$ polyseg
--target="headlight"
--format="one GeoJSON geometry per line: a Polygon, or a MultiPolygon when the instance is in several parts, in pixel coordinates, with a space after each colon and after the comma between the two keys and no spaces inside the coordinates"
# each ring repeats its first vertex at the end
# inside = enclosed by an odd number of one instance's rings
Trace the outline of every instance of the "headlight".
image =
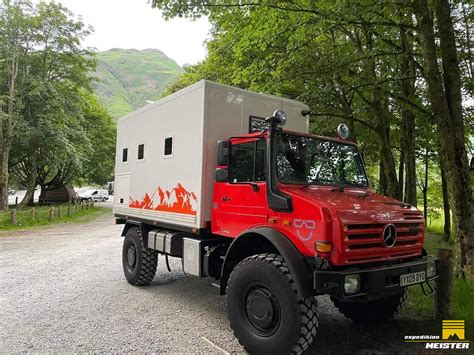
{"type": "Polygon", "coordinates": [[[344,290],[346,294],[354,294],[359,292],[360,290],[360,277],[357,273],[353,275],[349,275],[345,277],[344,284],[344,290]]]}
{"type": "Polygon", "coordinates": [[[429,261],[427,265],[427,278],[431,278],[435,276],[436,276],[436,265],[435,261],[429,261]]]}

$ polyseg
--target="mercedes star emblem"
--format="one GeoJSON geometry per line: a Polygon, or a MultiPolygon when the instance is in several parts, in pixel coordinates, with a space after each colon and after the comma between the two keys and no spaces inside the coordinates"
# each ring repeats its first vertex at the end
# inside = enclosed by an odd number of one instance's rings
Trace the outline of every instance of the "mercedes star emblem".
{"type": "Polygon", "coordinates": [[[385,246],[388,248],[392,247],[395,245],[396,239],[396,229],[394,225],[392,224],[388,224],[385,228],[383,232],[383,237],[385,246]]]}

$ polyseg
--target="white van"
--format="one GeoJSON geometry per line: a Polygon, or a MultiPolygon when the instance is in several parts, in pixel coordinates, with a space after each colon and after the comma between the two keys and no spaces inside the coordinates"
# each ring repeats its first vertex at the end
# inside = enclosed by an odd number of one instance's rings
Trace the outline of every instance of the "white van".
{"type": "Polygon", "coordinates": [[[82,200],[97,201],[106,202],[109,198],[109,194],[107,190],[103,189],[89,189],[79,194],[79,198],[82,200]]]}

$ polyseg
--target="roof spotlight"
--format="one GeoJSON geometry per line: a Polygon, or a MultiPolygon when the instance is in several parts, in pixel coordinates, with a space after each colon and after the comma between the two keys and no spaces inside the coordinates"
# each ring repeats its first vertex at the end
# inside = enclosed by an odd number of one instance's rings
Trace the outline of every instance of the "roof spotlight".
{"type": "Polygon", "coordinates": [[[337,133],[339,137],[339,138],[344,140],[348,138],[349,136],[349,130],[348,126],[344,123],[342,123],[338,125],[337,129],[337,133]]]}

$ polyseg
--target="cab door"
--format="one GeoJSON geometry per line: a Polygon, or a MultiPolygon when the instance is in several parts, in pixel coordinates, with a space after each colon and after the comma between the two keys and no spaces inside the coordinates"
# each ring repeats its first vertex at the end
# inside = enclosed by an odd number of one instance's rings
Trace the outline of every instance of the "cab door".
{"type": "Polygon", "coordinates": [[[215,183],[213,210],[213,232],[219,234],[226,236],[237,237],[245,231],[255,226],[266,224],[267,220],[267,203],[265,177],[265,162],[266,142],[262,139],[234,139],[230,141],[228,173],[229,177],[228,182],[215,183]]]}

